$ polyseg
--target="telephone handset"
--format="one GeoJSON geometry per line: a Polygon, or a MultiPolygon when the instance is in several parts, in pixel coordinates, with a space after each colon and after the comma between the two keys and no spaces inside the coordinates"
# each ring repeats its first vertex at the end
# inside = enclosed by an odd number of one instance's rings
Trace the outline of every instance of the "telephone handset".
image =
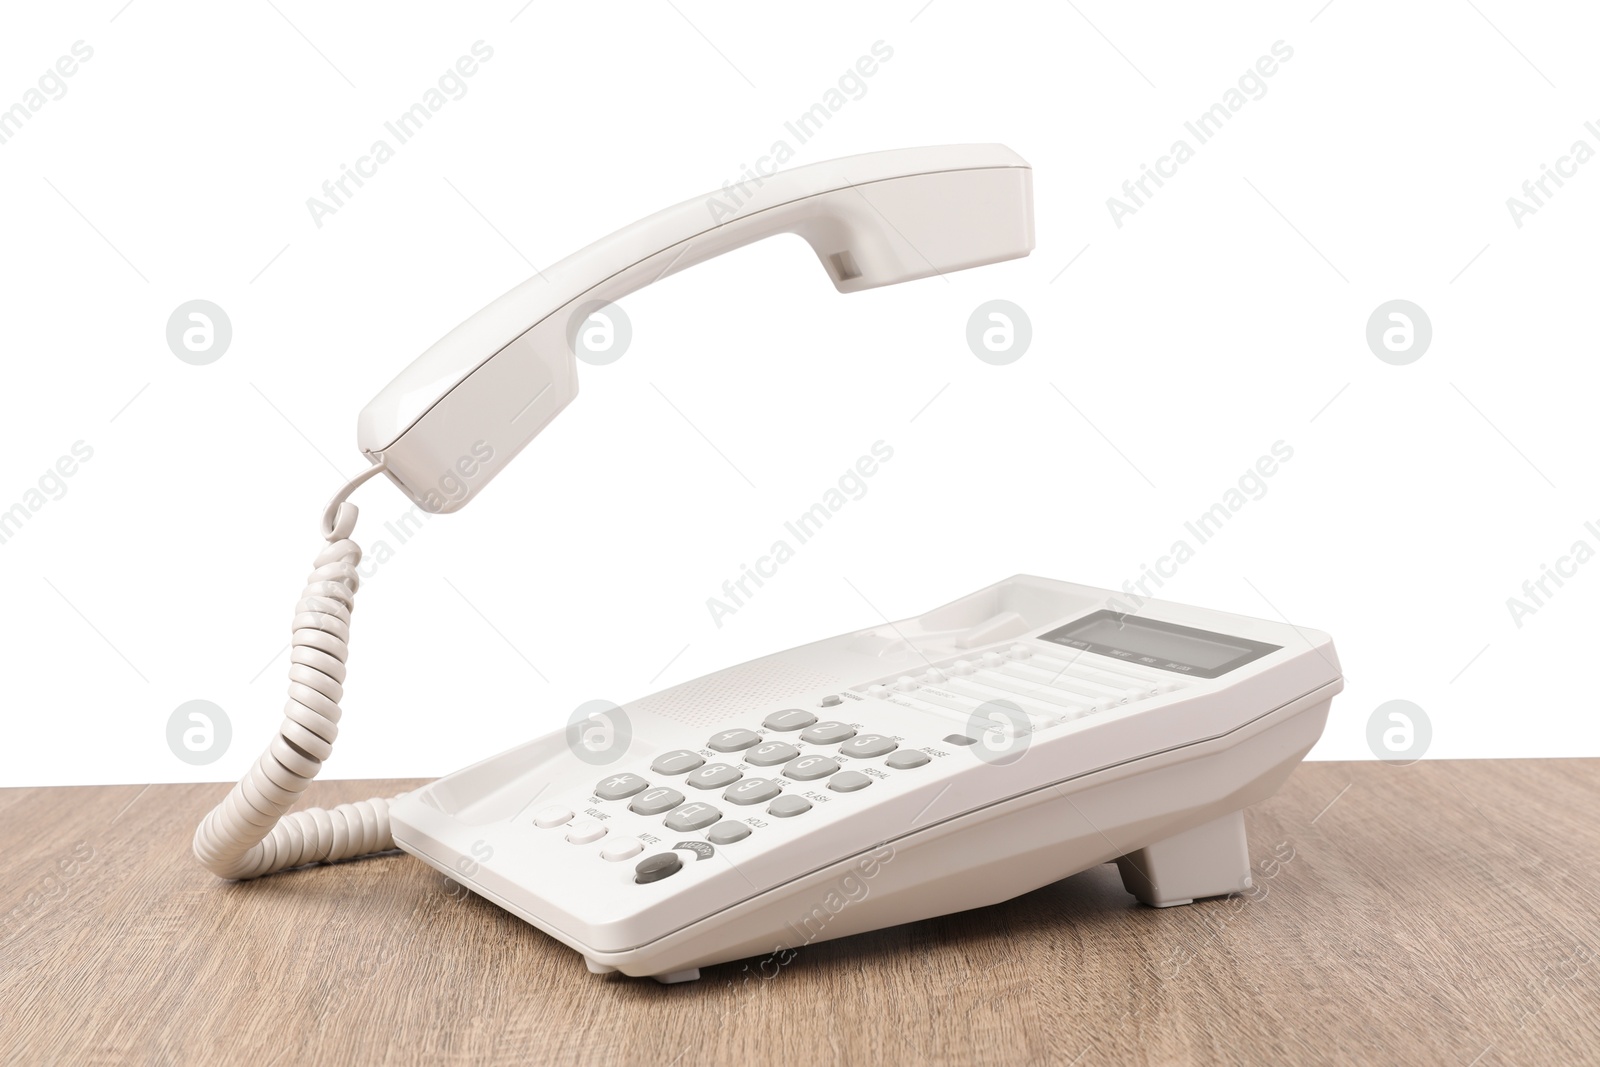
{"type": "Polygon", "coordinates": [[[578,383],[571,333],[596,308],[676,271],[763,238],[792,231],[810,243],[839,292],[851,292],[1024,256],[1033,249],[1031,167],[1004,145],[972,144],[882,151],[813,164],[678,204],[631,225],[558,262],[481,309],[425,351],[369,403],[358,419],[358,446],[375,464],[342,488],[328,504],[321,526],[327,545],[319,554],[295,614],[288,702],[279,732],[258,762],[198,828],[193,845],[200,862],[223,878],[249,878],[305,863],[348,858],[393,847],[385,798],[284,815],[330,755],[337,730],[360,549],[350,538],[359,511],[346,498],[360,485],[381,472],[429,512],[451,512],[463,506],[575,397],[578,383]],[[466,491],[443,495],[437,489],[464,462],[473,462],[474,478],[456,480],[466,491]]]}
{"type": "Polygon", "coordinates": [[[838,291],[848,293],[1025,256],[1033,247],[1031,170],[1023,159],[1001,145],[956,145],[877,152],[805,166],[678,204],[631,225],[550,266],[480,310],[423,353],[368,404],[358,421],[358,445],[408,496],[435,511],[459,510],[574,398],[578,389],[572,335],[594,309],[686,268],[776,233],[795,233],[809,243],[838,291]],[[473,463],[474,475],[464,493],[438,494],[439,478],[464,459],[473,463]]]}
{"type": "Polygon", "coordinates": [[[457,510],[568,404],[577,391],[572,334],[596,308],[672,272],[773,233],[795,232],[810,243],[837,289],[848,292],[1027,255],[1033,246],[1030,169],[1001,145],[963,145],[877,153],[805,167],[668,209],[562,260],[481,310],[423,354],[361,412],[358,443],[375,464],[335,494],[323,517],[324,547],[296,610],[286,715],[269,749],[196,831],[195,855],[218,876],[242,878],[399,847],[583,954],[589,970],[688,981],[705,965],[767,953],[766,966],[783,967],[801,945],[1004,900],[1113,859],[1128,891],[1158,908],[1250,889],[1252,873],[1241,809],[1272,794],[1317,740],[1343,678],[1330,637],[1313,630],[1019,574],[921,615],[770,655],[587,718],[401,796],[285,814],[333,751],[361,550],[350,537],[358,514],[349,493],[381,472],[428,510],[457,510]],[[464,494],[434,492],[463,460],[475,465],[464,494]]]}

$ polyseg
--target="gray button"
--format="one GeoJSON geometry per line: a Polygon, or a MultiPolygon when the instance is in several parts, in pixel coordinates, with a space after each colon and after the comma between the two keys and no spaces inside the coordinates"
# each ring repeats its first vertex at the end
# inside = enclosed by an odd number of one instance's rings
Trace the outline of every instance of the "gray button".
{"type": "Polygon", "coordinates": [[[677,872],[683,865],[681,858],[671,851],[653,855],[639,862],[636,866],[635,883],[648,883],[663,879],[677,872]]]}
{"type": "Polygon", "coordinates": [[[753,731],[746,729],[734,729],[721,732],[713,736],[708,742],[708,747],[719,752],[737,752],[760,743],[762,737],[753,731]]]}
{"type": "Polygon", "coordinates": [[[752,830],[746,823],[733,820],[719,822],[706,833],[707,840],[716,845],[723,845],[738,841],[750,836],[752,830]]]}
{"type": "Polygon", "coordinates": [[[847,740],[856,734],[855,728],[847,724],[835,721],[824,721],[804,731],[800,736],[801,740],[809,743],[823,745],[833,744],[847,740]]]}
{"type": "Polygon", "coordinates": [[[697,753],[683,748],[664,753],[656,758],[650,767],[655,773],[673,775],[686,773],[699,767],[706,761],[697,753]]]}
{"type": "Polygon", "coordinates": [[[833,776],[829,781],[829,789],[841,792],[853,792],[864,788],[872,783],[872,779],[867,775],[854,771],[844,771],[833,776]]]}
{"type": "Polygon", "coordinates": [[[814,724],[817,720],[815,716],[802,709],[786,709],[768,715],[763,721],[763,725],[770,729],[781,731],[797,730],[814,724]]]}
{"type": "Polygon", "coordinates": [[[750,805],[764,802],[781,794],[781,787],[774,781],[762,778],[747,778],[731,787],[722,795],[724,800],[741,805],[750,805]]]}
{"type": "Polygon", "coordinates": [[[972,737],[960,734],[952,734],[947,736],[943,740],[947,743],[962,746],[969,746],[977,743],[977,739],[972,737]]]}
{"type": "Polygon", "coordinates": [[[712,789],[721,788],[738,780],[743,776],[740,770],[728,764],[717,763],[705,766],[689,775],[686,780],[688,785],[703,789],[712,789]]]}
{"type": "Polygon", "coordinates": [[[604,778],[594,787],[594,794],[602,800],[618,800],[627,798],[648,788],[649,782],[638,775],[630,773],[621,773],[604,778]]]}
{"type": "Polygon", "coordinates": [[[722,819],[722,812],[712,805],[702,802],[686,803],[666,816],[664,823],[668,829],[678,832],[690,832],[702,829],[722,819]]]}
{"type": "Polygon", "coordinates": [[[823,697],[820,702],[820,706],[825,708],[837,706],[842,703],[842,698],[838,695],[829,695],[823,697]]]}
{"type": "Polygon", "coordinates": [[[760,766],[769,766],[783,763],[799,755],[800,751],[796,746],[781,742],[767,742],[747,751],[744,757],[747,763],[760,766]]]}
{"type": "Polygon", "coordinates": [[[810,755],[794,759],[783,768],[783,775],[798,781],[809,781],[825,777],[834,773],[839,769],[839,764],[830,757],[819,755],[810,755]]]}
{"type": "Polygon", "coordinates": [[[887,736],[876,734],[862,734],[843,744],[839,750],[842,755],[863,759],[874,758],[894,751],[898,746],[897,742],[887,736]]]}
{"type": "Polygon", "coordinates": [[[654,815],[663,813],[683,803],[685,799],[682,793],[670,788],[659,787],[640,794],[630,803],[629,810],[642,815],[654,815]]]}
{"type": "Polygon", "coordinates": [[[797,795],[790,794],[777,798],[767,809],[768,814],[780,818],[788,818],[810,810],[812,806],[811,802],[797,795]]]}
{"type": "Polygon", "coordinates": [[[909,769],[921,766],[930,762],[931,757],[926,753],[914,750],[899,750],[890,755],[885,762],[886,766],[893,769],[909,769]]]}

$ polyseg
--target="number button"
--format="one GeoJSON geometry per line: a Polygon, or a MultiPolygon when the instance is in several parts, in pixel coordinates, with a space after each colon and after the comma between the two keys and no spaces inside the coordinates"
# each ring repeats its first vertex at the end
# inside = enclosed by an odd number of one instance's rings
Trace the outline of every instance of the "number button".
{"type": "Polygon", "coordinates": [[[763,721],[763,725],[768,728],[779,731],[791,731],[810,726],[817,722],[817,717],[802,709],[786,709],[768,715],[763,721]]]}
{"type": "Polygon", "coordinates": [[[899,745],[892,739],[880,734],[866,734],[855,737],[843,744],[840,749],[840,754],[861,759],[874,758],[894,751],[899,745]]]}
{"type": "Polygon", "coordinates": [[[810,755],[793,760],[784,767],[783,772],[785,776],[798,781],[808,781],[827,777],[840,769],[838,763],[829,757],[817,755],[810,755]]]}
{"type": "Polygon", "coordinates": [[[828,745],[845,741],[855,736],[856,730],[848,724],[836,721],[823,721],[801,732],[800,739],[804,742],[821,745],[828,745]]]}
{"type": "Polygon", "coordinates": [[[684,794],[669,788],[656,788],[643,793],[636,797],[629,806],[629,810],[639,815],[657,815],[673,809],[684,802],[684,794]]]}
{"type": "Polygon", "coordinates": [[[630,773],[622,773],[602,779],[594,788],[594,794],[601,799],[609,801],[625,799],[648,788],[649,783],[638,775],[630,773]]]}
{"type": "Polygon", "coordinates": [[[711,804],[696,802],[681,806],[668,814],[664,821],[666,828],[678,832],[690,832],[700,830],[722,819],[722,812],[711,804]]]}
{"type": "Polygon", "coordinates": [[[742,772],[729,764],[718,763],[708,765],[693,772],[686,780],[689,785],[701,789],[712,789],[721,788],[742,778],[742,772]]]}
{"type": "Polygon", "coordinates": [[[672,775],[683,774],[702,766],[705,761],[699,754],[687,749],[681,749],[664,753],[656,758],[650,767],[654,773],[672,775]]]}
{"type": "Polygon", "coordinates": [[[742,751],[760,743],[761,737],[753,731],[746,729],[735,729],[722,732],[715,735],[708,741],[708,747],[716,751],[725,753],[742,751]]]}
{"type": "Polygon", "coordinates": [[[799,755],[800,750],[793,745],[781,742],[769,742],[748,750],[745,755],[745,760],[752,765],[769,766],[784,763],[799,755]]]}
{"type": "Polygon", "coordinates": [[[780,786],[772,780],[761,778],[747,778],[728,789],[723,795],[723,799],[731,803],[742,805],[751,805],[761,803],[778,796],[782,791],[780,786]]]}

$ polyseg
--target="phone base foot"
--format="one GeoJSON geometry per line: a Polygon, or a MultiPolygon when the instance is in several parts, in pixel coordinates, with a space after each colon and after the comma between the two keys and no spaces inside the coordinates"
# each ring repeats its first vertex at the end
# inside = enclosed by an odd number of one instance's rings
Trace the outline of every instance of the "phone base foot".
{"type": "Polygon", "coordinates": [[[1169,907],[1192,903],[1196,899],[1225,895],[1251,888],[1250,864],[1242,812],[1234,812],[1125,855],[1116,860],[1125,888],[1144,904],[1155,907],[1169,907]]]}
{"type": "Polygon", "coordinates": [[[683,970],[664,973],[651,976],[657,982],[663,984],[674,984],[698,980],[701,975],[700,968],[690,968],[683,970]]]}

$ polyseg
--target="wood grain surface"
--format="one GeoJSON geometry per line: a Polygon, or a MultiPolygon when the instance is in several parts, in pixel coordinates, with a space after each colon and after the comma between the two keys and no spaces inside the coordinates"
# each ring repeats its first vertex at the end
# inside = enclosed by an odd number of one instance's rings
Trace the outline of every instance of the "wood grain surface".
{"type": "MultiPolygon", "coordinates": [[[[1600,1062],[1599,760],[1304,764],[1279,794],[1246,815],[1257,886],[1253,894],[1158,911],[1136,905],[1108,864],[1000,905],[808,947],[785,967],[725,964],[684,985],[588,974],[579,955],[402,854],[292,872],[245,884],[221,883],[192,863],[187,846],[197,820],[225,790],[219,785],[0,790],[0,1063],[155,1064],[511,1063],[608,1064],[1188,1063],[1559,1064],[1600,1062]]],[[[414,782],[320,782],[307,795],[317,805],[392,793],[414,782]]]]}

